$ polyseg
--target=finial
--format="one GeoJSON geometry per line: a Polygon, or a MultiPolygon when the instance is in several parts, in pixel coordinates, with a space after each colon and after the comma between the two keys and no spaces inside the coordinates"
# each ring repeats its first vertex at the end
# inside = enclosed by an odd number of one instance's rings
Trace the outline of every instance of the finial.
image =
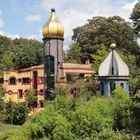
{"type": "Polygon", "coordinates": [[[117,47],[115,43],[112,43],[110,46],[111,49],[115,49],[117,47]]]}
{"type": "Polygon", "coordinates": [[[55,12],[55,8],[53,8],[52,7],[51,12],[55,12]]]}

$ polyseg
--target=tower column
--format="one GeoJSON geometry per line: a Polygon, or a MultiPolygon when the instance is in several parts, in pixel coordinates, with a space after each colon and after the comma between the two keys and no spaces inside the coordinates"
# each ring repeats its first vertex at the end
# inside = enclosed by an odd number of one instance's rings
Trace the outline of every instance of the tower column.
{"type": "Polygon", "coordinates": [[[64,61],[63,52],[63,42],[64,30],[63,26],[58,20],[56,17],[55,13],[55,9],[52,9],[51,11],[51,15],[50,19],[46,22],[42,30],[43,35],[44,47],[44,78],[45,76],[44,84],[45,98],[49,100],[51,100],[53,95],[52,95],[54,91],[56,83],[60,81],[60,63],[61,65],[64,61]]]}

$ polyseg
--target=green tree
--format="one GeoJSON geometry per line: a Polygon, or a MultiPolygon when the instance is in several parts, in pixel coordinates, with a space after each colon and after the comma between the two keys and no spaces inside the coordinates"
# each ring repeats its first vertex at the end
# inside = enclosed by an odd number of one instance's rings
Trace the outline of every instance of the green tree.
{"type": "Polygon", "coordinates": [[[134,30],[137,36],[140,37],[140,2],[137,2],[133,9],[132,13],[131,14],[130,19],[132,19],[134,28],[134,30]]]}
{"type": "Polygon", "coordinates": [[[110,47],[110,44],[115,41],[119,49],[125,51],[131,51],[129,52],[134,53],[137,51],[138,47],[137,42],[136,44],[133,28],[129,25],[131,24],[125,21],[125,20],[118,16],[114,16],[112,17],[107,17],[109,18],[103,17],[94,17],[90,20],[88,20],[88,23],[80,27],[75,28],[73,31],[74,31],[73,40],[74,40],[78,43],[81,48],[82,53],[83,52],[87,52],[86,51],[91,54],[91,53],[95,53],[97,49],[101,48],[100,47],[95,45],[103,44],[108,47],[110,47]]]}
{"type": "Polygon", "coordinates": [[[98,71],[100,65],[104,60],[107,56],[111,50],[112,49],[108,48],[102,44],[100,45],[98,45],[96,46],[101,48],[99,49],[95,52],[96,53],[91,54],[91,58],[92,57],[94,61],[93,62],[93,67],[95,71],[98,71]]]}
{"type": "Polygon", "coordinates": [[[14,58],[12,52],[9,51],[5,52],[2,56],[1,60],[0,61],[0,68],[1,70],[6,69],[7,70],[8,69],[12,69],[14,67],[13,60],[14,58]]]}
{"type": "Polygon", "coordinates": [[[14,62],[15,68],[24,68],[29,67],[34,65],[38,65],[43,63],[43,49],[40,43],[30,40],[28,41],[24,39],[19,39],[21,40],[16,40],[14,41],[15,47],[13,49],[14,54],[15,54],[14,58],[14,62]]]}
{"type": "Polygon", "coordinates": [[[43,50],[42,43],[34,40],[28,40],[23,38],[12,40],[11,39],[6,37],[0,36],[0,69],[4,70],[2,69],[6,68],[4,69],[18,68],[16,69],[28,67],[35,65],[38,65],[43,63],[43,50]]]}
{"type": "Polygon", "coordinates": [[[78,43],[73,43],[73,45],[72,43],[70,47],[65,53],[65,60],[66,62],[75,63],[81,63],[81,52],[80,54],[81,49],[82,48],[80,48],[78,43]]]}

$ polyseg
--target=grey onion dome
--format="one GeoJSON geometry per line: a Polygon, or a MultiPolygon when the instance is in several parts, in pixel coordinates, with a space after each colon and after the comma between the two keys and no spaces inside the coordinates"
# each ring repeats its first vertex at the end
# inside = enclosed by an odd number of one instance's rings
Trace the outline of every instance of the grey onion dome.
{"type": "Polygon", "coordinates": [[[115,50],[112,50],[108,56],[106,58],[101,64],[99,68],[99,71],[98,72],[100,77],[103,76],[129,76],[129,69],[127,65],[118,54],[115,50]]]}

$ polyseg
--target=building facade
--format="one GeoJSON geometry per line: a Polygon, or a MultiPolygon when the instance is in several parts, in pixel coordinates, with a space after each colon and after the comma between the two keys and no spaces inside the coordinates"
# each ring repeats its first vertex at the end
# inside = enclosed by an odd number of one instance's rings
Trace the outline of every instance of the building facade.
{"type": "MultiPolygon", "coordinates": [[[[0,79],[1,83],[2,86],[4,90],[3,97],[4,101],[12,100],[18,103],[23,102],[25,102],[25,97],[27,89],[28,90],[32,90],[35,92],[35,96],[37,96],[38,105],[39,107],[40,101],[44,100],[44,79],[45,81],[44,74],[44,66],[42,63],[42,65],[30,67],[30,68],[15,70],[5,70],[2,78],[0,79]]],[[[94,75],[94,72],[90,64],[83,64],[67,63],[63,63],[62,65],[61,63],[60,69],[61,77],[60,75],[61,83],[66,85],[68,83],[69,79],[68,80],[68,75],[76,74],[78,75],[83,74],[87,74],[94,75]]]]}

